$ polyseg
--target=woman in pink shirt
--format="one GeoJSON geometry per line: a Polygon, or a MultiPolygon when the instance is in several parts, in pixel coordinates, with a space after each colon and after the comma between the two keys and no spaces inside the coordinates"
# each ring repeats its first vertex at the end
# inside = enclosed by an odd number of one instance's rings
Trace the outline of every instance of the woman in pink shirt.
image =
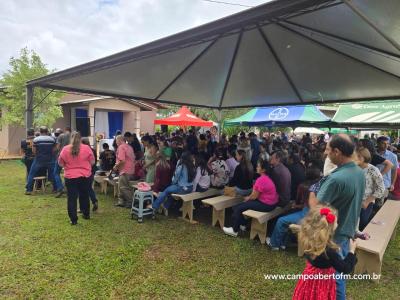
{"type": "Polygon", "coordinates": [[[64,167],[64,177],[67,190],[68,204],[68,214],[71,221],[71,225],[76,225],[78,220],[77,213],[77,198],[79,197],[80,210],[82,211],[84,219],[90,219],[89,189],[91,172],[92,165],[94,164],[95,160],[93,153],[90,147],[81,143],[81,136],[79,132],[74,132],[71,137],[71,144],[64,147],[59,155],[58,162],[60,166],[64,167]]]}
{"type": "Polygon", "coordinates": [[[237,205],[233,208],[233,218],[234,222],[233,227],[224,227],[223,230],[225,234],[230,235],[236,237],[240,228],[247,223],[242,213],[247,210],[253,210],[263,212],[268,212],[273,210],[277,206],[278,202],[278,196],[275,185],[272,180],[266,174],[269,167],[268,161],[260,161],[257,165],[257,173],[261,175],[255,182],[253,186],[253,190],[251,194],[244,198],[244,202],[237,205]]]}

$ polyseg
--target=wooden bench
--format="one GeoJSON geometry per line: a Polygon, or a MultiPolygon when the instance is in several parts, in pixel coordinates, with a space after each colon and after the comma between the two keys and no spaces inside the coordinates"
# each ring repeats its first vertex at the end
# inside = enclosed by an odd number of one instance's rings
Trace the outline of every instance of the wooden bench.
{"type": "Polygon", "coordinates": [[[290,210],[292,204],[291,202],[284,207],[277,207],[270,212],[262,212],[251,210],[247,210],[243,212],[243,215],[247,217],[252,218],[250,235],[250,239],[254,239],[257,235],[259,238],[261,243],[263,244],[266,242],[267,228],[268,221],[277,217],[281,215],[290,210]]]}
{"type": "Polygon", "coordinates": [[[212,219],[212,226],[215,226],[218,222],[221,228],[221,230],[224,226],[225,216],[225,209],[231,207],[232,207],[242,202],[243,202],[243,197],[239,196],[234,196],[236,197],[222,195],[222,196],[215,197],[203,200],[201,201],[206,205],[208,205],[213,207],[212,219]]]}
{"type": "Polygon", "coordinates": [[[223,190],[215,189],[211,188],[204,192],[194,192],[187,194],[182,195],[180,194],[172,194],[171,196],[176,200],[181,200],[182,202],[182,219],[187,220],[191,223],[196,223],[193,219],[193,214],[194,206],[193,201],[195,200],[199,200],[204,199],[209,197],[213,197],[217,195],[221,195],[223,192],[223,190]]]}
{"type": "Polygon", "coordinates": [[[106,193],[107,186],[107,182],[105,182],[105,180],[107,177],[108,176],[99,175],[95,175],[94,178],[94,182],[96,182],[100,184],[100,190],[101,188],[100,192],[102,193],[106,193]]]}
{"type": "MultiPolygon", "coordinates": [[[[300,230],[300,227],[302,227],[298,224],[291,224],[290,223],[289,228],[292,232],[292,233],[297,235],[297,237],[300,230]]],[[[298,256],[301,257],[304,255],[304,251],[301,246],[299,242],[298,245],[298,256]]]]}
{"type": "MultiPolygon", "coordinates": [[[[370,236],[370,240],[357,240],[357,247],[356,251],[358,262],[355,268],[355,273],[358,274],[366,273],[372,275],[373,273],[377,274],[381,274],[381,270],[384,253],[390,240],[395,238],[396,230],[396,225],[400,216],[400,201],[392,200],[387,200],[382,207],[367,226],[363,232],[367,232],[370,236]]],[[[379,279],[374,278],[377,283],[379,279]]]]}

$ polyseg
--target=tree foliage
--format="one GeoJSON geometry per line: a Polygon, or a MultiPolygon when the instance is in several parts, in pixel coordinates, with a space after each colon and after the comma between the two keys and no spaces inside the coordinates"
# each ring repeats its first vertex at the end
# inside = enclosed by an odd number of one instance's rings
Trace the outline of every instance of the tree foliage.
{"type": "MultiPolygon", "coordinates": [[[[24,48],[20,52],[20,56],[17,58],[11,57],[9,63],[10,69],[3,74],[0,80],[0,86],[4,88],[4,92],[0,99],[0,107],[4,109],[4,113],[1,121],[6,124],[21,126],[24,125],[26,105],[26,82],[33,79],[47,75],[53,71],[48,70],[46,66],[42,61],[38,54],[31,50],[24,48]]],[[[59,104],[59,100],[62,95],[62,92],[53,92],[46,97],[49,91],[41,88],[35,88],[33,100],[34,114],[33,122],[35,127],[43,125],[51,127],[57,119],[63,116],[61,108],[59,104]]]]}

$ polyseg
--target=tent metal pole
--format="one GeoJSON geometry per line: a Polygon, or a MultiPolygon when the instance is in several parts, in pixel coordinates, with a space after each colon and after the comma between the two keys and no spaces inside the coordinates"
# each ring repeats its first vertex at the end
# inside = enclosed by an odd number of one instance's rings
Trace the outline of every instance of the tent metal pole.
{"type": "Polygon", "coordinates": [[[25,125],[27,130],[33,127],[33,103],[34,87],[30,85],[27,85],[26,88],[26,104],[25,121],[25,125]]]}
{"type": "Polygon", "coordinates": [[[400,76],[385,70],[384,69],[377,66],[371,64],[358,58],[352,56],[348,54],[338,50],[319,41],[309,36],[304,33],[302,33],[281,23],[275,23],[279,26],[294,34],[298,35],[310,41],[311,41],[320,46],[330,50],[336,53],[345,57],[347,57],[362,64],[377,70],[388,75],[393,77],[400,80],[400,76]]]}
{"type": "Polygon", "coordinates": [[[351,0],[343,0],[344,3],[356,14],[371,27],[394,47],[398,50],[400,51],[400,45],[375,25],[364,13],[352,3],[351,4],[351,0]]]}
{"type": "Polygon", "coordinates": [[[182,77],[182,75],[186,73],[202,56],[219,40],[219,37],[215,39],[196,56],[180,73],[155,97],[155,100],[158,100],[172,85],[182,77]]]}
{"type": "Polygon", "coordinates": [[[333,34],[317,29],[313,28],[309,26],[299,24],[291,21],[285,20],[283,20],[284,23],[298,27],[303,29],[306,30],[318,33],[324,36],[331,37],[335,39],[339,40],[343,42],[350,43],[354,45],[362,47],[367,49],[373,51],[392,56],[400,59],[400,55],[395,53],[391,52],[381,49],[362,43],[355,41],[333,34]]]}
{"type": "Polygon", "coordinates": [[[301,103],[305,103],[299,91],[294,83],[294,82],[280,59],[271,42],[268,38],[264,31],[259,27],[261,26],[257,26],[259,32],[268,47],[272,54],[274,58],[284,75],[289,84],[301,103]]]}
{"type": "Polygon", "coordinates": [[[233,54],[231,60],[227,74],[221,96],[219,104],[219,110],[221,109],[222,105],[229,82],[230,78],[233,68],[237,54],[239,49],[243,34],[243,30],[242,28],[238,36],[233,54]]]}
{"type": "Polygon", "coordinates": [[[217,111],[217,122],[219,126],[218,127],[218,138],[219,142],[221,140],[222,128],[222,110],[219,108],[217,111]]]}

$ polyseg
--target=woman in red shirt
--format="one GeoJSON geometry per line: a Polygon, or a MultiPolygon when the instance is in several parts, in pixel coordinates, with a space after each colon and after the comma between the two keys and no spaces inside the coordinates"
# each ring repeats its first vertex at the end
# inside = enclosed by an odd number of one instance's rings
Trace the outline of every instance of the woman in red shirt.
{"type": "Polygon", "coordinates": [[[171,184],[172,176],[171,168],[169,163],[164,155],[160,153],[161,154],[158,154],[156,166],[154,183],[152,187],[152,191],[158,193],[163,191],[171,184]]]}
{"type": "Polygon", "coordinates": [[[68,206],[68,214],[71,221],[71,225],[76,225],[78,220],[77,211],[77,199],[79,195],[80,210],[82,211],[84,219],[90,219],[89,188],[92,165],[94,164],[95,160],[93,153],[90,147],[81,143],[81,136],[79,132],[74,132],[71,137],[71,144],[64,147],[59,156],[58,162],[60,166],[64,167],[64,177],[67,190],[68,206]]]}
{"type": "MultiPolygon", "coordinates": [[[[396,169],[397,175],[396,180],[394,184],[394,189],[390,192],[389,199],[396,200],[400,200],[400,166],[396,169]]],[[[400,156],[398,153],[398,157],[400,160],[400,156]]]]}

